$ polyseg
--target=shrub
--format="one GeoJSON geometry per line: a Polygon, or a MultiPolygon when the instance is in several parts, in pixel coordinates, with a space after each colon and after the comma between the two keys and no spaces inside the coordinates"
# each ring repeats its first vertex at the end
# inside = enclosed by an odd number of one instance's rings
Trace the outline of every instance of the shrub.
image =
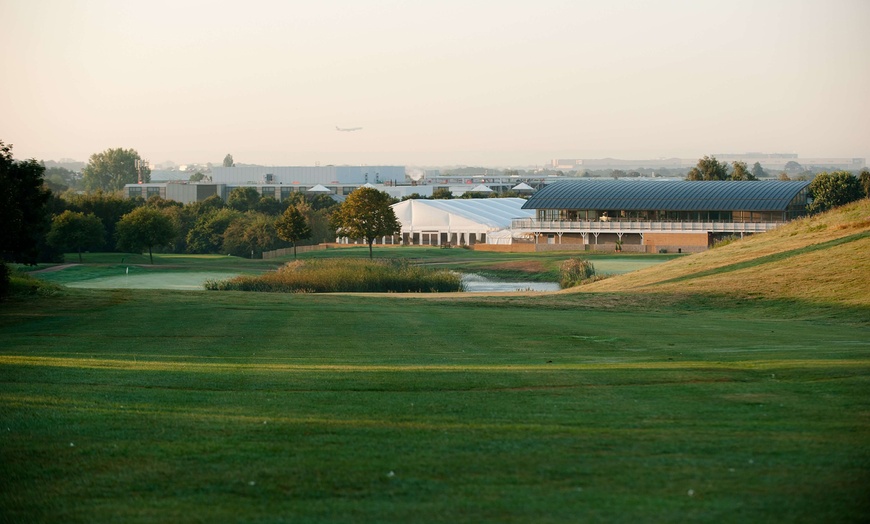
{"type": "Polygon", "coordinates": [[[232,279],[219,281],[210,280],[205,283],[206,290],[227,290],[298,293],[351,292],[449,292],[462,290],[461,276],[453,272],[417,266],[402,260],[329,259],[319,260],[293,261],[273,272],[255,276],[240,276],[232,279]]]}
{"type": "Polygon", "coordinates": [[[0,295],[0,299],[13,298],[22,298],[36,296],[53,296],[61,292],[62,288],[59,285],[41,280],[0,262],[0,295]]]}
{"type": "Polygon", "coordinates": [[[595,270],[593,264],[588,260],[580,258],[571,258],[564,261],[560,266],[560,285],[562,289],[573,287],[581,284],[595,277],[595,270]]]}
{"type": "Polygon", "coordinates": [[[0,300],[8,294],[10,285],[10,272],[8,266],[2,261],[0,261],[0,300]]]}

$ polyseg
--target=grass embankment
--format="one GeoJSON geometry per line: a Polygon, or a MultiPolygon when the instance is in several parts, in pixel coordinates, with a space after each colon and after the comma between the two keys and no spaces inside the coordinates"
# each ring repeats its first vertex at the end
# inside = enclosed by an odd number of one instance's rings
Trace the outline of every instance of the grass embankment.
{"type": "Polygon", "coordinates": [[[732,521],[860,521],[870,516],[866,493],[870,477],[870,327],[839,322],[840,313],[821,319],[783,320],[754,304],[687,300],[678,307],[651,299],[602,308],[608,295],[551,295],[539,298],[392,299],[353,296],[71,290],[35,301],[16,300],[0,306],[0,462],[0,512],[7,521],[130,522],[272,521],[391,522],[732,521]]]}
{"type": "Polygon", "coordinates": [[[870,307],[870,200],[865,199],[824,214],[797,220],[771,232],[751,236],[724,246],[644,270],[583,286],[582,291],[614,292],[723,294],[734,297],[796,300],[809,304],[838,303],[870,307]]]}
{"type": "Polygon", "coordinates": [[[205,283],[206,290],[223,291],[246,291],[300,293],[352,292],[399,293],[450,292],[463,291],[461,276],[454,272],[411,264],[405,260],[391,259],[333,259],[329,260],[299,260],[289,263],[275,271],[255,276],[241,276],[225,280],[210,280],[205,283]]]}

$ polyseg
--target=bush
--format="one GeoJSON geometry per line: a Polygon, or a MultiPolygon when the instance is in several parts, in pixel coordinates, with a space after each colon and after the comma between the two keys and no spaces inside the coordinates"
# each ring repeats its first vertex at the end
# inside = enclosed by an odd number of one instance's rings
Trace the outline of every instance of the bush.
{"type": "Polygon", "coordinates": [[[0,261],[0,300],[4,297],[9,293],[10,281],[10,272],[8,266],[4,262],[0,261]]]}
{"type": "Polygon", "coordinates": [[[62,291],[62,287],[56,284],[40,280],[26,273],[10,267],[4,263],[0,261],[0,299],[13,298],[22,298],[36,296],[52,296],[56,295],[62,291]]]}
{"type": "Polygon", "coordinates": [[[448,292],[463,291],[461,277],[454,272],[434,269],[413,265],[404,260],[333,259],[321,260],[293,261],[273,272],[255,276],[240,276],[232,279],[219,281],[210,280],[205,283],[206,290],[219,290],[300,293],[349,292],[448,292]]]}
{"type": "Polygon", "coordinates": [[[573,287],[595,278],[595,270],[593,264],[588,260],[580,258],[571,258],[564,261],[560,266],[560,285],[562,289],[573,287]]]}

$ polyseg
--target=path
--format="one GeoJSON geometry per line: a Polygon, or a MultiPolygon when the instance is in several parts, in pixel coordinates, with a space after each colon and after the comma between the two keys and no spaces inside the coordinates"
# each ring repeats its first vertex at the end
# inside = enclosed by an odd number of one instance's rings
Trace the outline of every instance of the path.
{"type": "Polygon", "coordinates": [[[34,271],[30,272],[31,274],[44,273],[58,271],[66,269],[70,267],[81,265],[77,263],[69,263],[67,264],[61,264],[34,271]]]}

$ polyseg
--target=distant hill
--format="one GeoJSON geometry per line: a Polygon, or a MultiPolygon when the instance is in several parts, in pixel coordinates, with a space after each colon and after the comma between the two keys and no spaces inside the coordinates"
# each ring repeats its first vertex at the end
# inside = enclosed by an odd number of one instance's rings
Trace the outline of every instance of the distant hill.
{"type": "Polygon", "coordinates": [[[793,299],[811,303],[870,306],[870,198],[822,214],[797,220],[767,233],[754,235],[732,243],[632,273],[613,277],[574,289],[583,292],[681,293],[726,295],[749,298],[793,299]]]}

